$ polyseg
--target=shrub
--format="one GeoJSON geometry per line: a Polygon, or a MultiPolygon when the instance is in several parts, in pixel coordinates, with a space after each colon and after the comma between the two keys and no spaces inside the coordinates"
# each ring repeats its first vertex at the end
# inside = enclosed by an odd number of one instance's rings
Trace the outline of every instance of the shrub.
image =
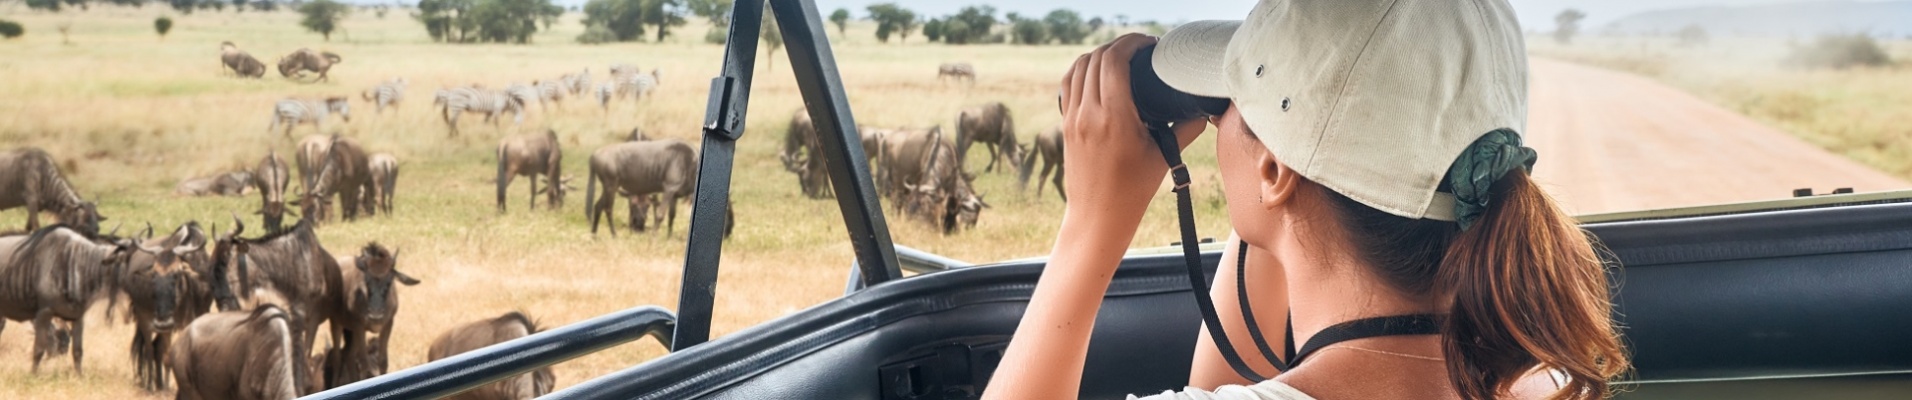
{"type": "Polygon", "coordinates": [[[156,31],[161,37],[163,39],[169,32],[173,25],[173,21],[169,17],[161,16],[154,20],[154,27],[156,31]]]}
{"type": "Polygon", "coordinates": [[[1014,35],[1014,41],[1017,44],[1030,45],[1040,45],[1049,42],[1049,31],[1042,21],[1029,19],[1019,19],[1012,22],[1011,29],[1014,35]]]}
{"type": "Polygon", "coordinates": [[[587,44],[598,44],[618,41],[617,34],[603,24],[589,24],[586,30],[575,39],[580,43],[587,44]]]}
{"type": "Polygon", "coordinates": [[[1866,34],[1836,34],[1820,36],[1810,45],[1794,46],[1786,62],[1791,66],[1810,68],[1833,68],[1840,69],[1858,66],[1881,66],[1890,64],[1891,60],[1872,37],[1866,34]]]}
{"type": "Polygon", "coordinates": [[[0,36],[3,36],[8,39],[16,38],[24,34],[24,29],[19,23],[8,20],[0,20],[0,36]]]}

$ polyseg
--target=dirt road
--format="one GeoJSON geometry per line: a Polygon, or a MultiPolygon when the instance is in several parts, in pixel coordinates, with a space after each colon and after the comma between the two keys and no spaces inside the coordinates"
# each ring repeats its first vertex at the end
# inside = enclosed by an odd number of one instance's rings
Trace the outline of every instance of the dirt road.
{"type": "Polygon", "coordinates": [[[1912,188],[1911,184],[1816,147],[1793,136],[1670,87],[1639,76],[1534,57],[1531,61],[1529,144],[1542,154],[1535,170],[1541,182],[1575,215],[1786,198],[1797,188],[1813,188],[1818,194],[1845,187],[1864,192],[1912,188]]]}

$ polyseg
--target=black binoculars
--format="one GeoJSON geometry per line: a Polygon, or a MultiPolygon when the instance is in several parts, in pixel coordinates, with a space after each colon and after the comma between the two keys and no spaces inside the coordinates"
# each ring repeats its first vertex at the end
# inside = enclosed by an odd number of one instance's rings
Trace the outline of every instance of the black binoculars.
{"type": "Polygon", "coordinates": [[[1229,99],[1197,96],[1182,92],[1169,86],[1158,76],[1153,67],[1152,56],[1155,45],[1151,44],[1138,50],[1130,60],[1130,77],[1131,95],[1139,117],[1149,128],[1151,134],[1168,131],[1169,124],[1200,117],[1219,115],[1225,112],[1229,104],[1229,99]]]}

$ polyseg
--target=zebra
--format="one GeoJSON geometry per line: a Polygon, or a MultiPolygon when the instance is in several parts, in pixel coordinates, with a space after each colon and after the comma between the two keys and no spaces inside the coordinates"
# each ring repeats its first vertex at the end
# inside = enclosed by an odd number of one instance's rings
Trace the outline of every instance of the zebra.
{"type": "Polygon", "coordinates": [[[575,75],[569,73],[561,75],[560,80],[571,95],[581,97],[591,88],[592,81],[588,67],[575,75]]]}
{"type": "Polygon", "coordinates": [[[500,114],[507,112],[514,114],[514,125],[522,123],[526,98],[503,91],[488,90],[477,86],[469,86],[437,90],[433,104],[439,106],[443,118],[450,128],[450,136],[458,136],[457,120],[464,112],[485,114],[485,121],[496,123],[496,117],[500,114]]]}
{"type": "Polygon", "coordinates": [[[290,98],[281,100],[276,103],[272,115],[272,119],[267,132],[278,129],[282,124],[284,128],[282,136],[289,137],[290,131],[300,124],[310,123],[314,125],[316,130],[322,131],[322,122],[331,113],[337,113],[344,121],[350,123],[348,98],[341,96],[335,96],[319,100],[290,98]]]}
{"type": "Polygon", "coordinates": [[[529,104],[538,103],[541,110],[545,109],[540,92],[535,86],[535,80],[533,85],[528,85],[521,83],[514,83],[507,85],[504,91],[510,96],[522,102],[528,107],[529,104]]]}
{"type": "Polygon", "coordinates": [[[612,82],[606,82],[597,87],[597,96],[601,106],[608,113],[608,108],[617,86],[612,82]]]}
{"type": "Polygon", "coordinates": [[[617,95],[620,99],[628,95],[639,101],[649,97],[650,93],[657,87],[660,80],[658,70],[654,69],[649,73],[632,73],[620,75],[616,77],[617,88],[616,89],[617,95]]]}
{"type": "Polygon", "coordinates": [[[395,108],[402,99],[405,87],[407,83],[406,79],[400,77],[379,84],[362,92],[363,99],[374,104],[378,113],[382,114],[383,109],[389,106],[395,108]]]}
{"type": "Polygon", "coordinates": [[[558,103],[561,107],[561,104],[568,91],[567,86],[561,81],[548,80],[544,81],[533,81],[532,86],[536,91],[541,104],[548,103],[558,103]]]}

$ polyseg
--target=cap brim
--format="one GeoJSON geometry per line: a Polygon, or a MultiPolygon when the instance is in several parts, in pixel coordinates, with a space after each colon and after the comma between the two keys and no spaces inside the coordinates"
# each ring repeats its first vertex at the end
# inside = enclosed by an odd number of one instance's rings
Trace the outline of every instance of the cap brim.
{"type": "Polygon", "coordinates": [[[1157,74],[1171,87],[1186,93],[1204,97],[1229,98],[1231,94],[1225,75],[1223,59],[1229,44],[1242,21],[1208,20],[1184,24],[1168,32],[1159,39],[1153,54],[1152,62],[1157,74]]]}

